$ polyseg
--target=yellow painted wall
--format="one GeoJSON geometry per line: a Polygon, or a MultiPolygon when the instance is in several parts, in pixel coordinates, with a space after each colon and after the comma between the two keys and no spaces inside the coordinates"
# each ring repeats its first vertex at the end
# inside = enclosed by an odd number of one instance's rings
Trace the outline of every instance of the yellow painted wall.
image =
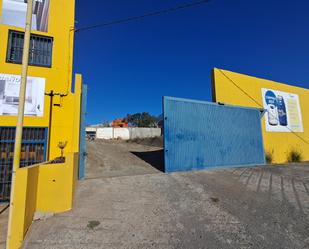
{"type": "Polygon", "coordinates": [[[38,167],[33,167],[17,170],[16,175],[16,180],[15,191],[14,202],[12,207],[14,214],[11,221],[11,226],[9,230],[10,234],[9,239],[9,249],[18,249],[21,245],[28,229],[32,222],[33,217],[36,206],[37,191],[32,191],[36,188],[38,176],[38,167]]]}
{"type": "Polygon", "coordinates": [[[265,149],[268,153],[273,151],[274,162],[279,163],[286,162],[289,151],[293,148],[302,152],[303,160],[309,160],[309,110],[308,112],[309,104],[309,90],[302,88],[276,82],[270,80],[262,79],[228,71],[219,69],[213,69],[213,96],[215,102],[222,102],[228,104],[260,108],[263,107],[262,88],[267,88],[295,94],[299,96],[301,110],[304,130],[304,132],[295,134],[288,132],[266,132],[265,118],[261,120],[262,124],[263,136],[265,149]]]}
{"type": "Polygon", "coordinates": [[[18,169],[16,173],[15,195],[14,198],[12,225],[11,227],[9,241],[9,249],[20,249],[25,236],[31,224],[36,211],[43,212],[50,212],[57,213],[66,211],[72,209],[75,186],[77,180],[78,158],[78,153],[71,153],[66,155],[66,162],[59,164],[42,164],[18,169]]]}
{"type": "Polygon", "coordinates": [[[65,153],[74,152],[78,152],[79,150],[80,119],[80,107],[81,99],[82,83],[82,79],[81,75],[76,75],[75,84],[75,90],[74,94],[71,93],[67,96],[61,99],[58,95],[54,99],[54,103],[60,104],[60,107],[54,106],[53,111],[51,134],[50,154],[50,158],[52,159],[61,155],[61,151],[58,147],[58,143],[67,141],[68,143],[65,149],[64,148],[65,153]]]}
{"type": "MultiPolygon", "coordinates": [[[[11,225],[9,241],[10,245],[9,249],[17,249],[21,247],[24,237],[32,222],[33,216],[35,211],[46,212],[53,212],[55,213],[67,211],[72,208],[75,188],[78,177],[79,153],[79,139],[81,91],[82,81],[81,75],[77,75],[76,80],[75,93],[70,93],[61,105],[65,105],[64,111],[55,112],[56,120],[53,124],[52,136],[54,140],[64,141],[68,141],[68,145],[65,150],[70,152],[65,155],[65,163],[61,164],[44,164],[18,169],[16,173],[15,188],[13,200],[14,200],[14,205],[12,210],[13,214],[10,223],[11,225]]],[[[52,151],[51,157],[60,156],[60,150],[56,144],[51,144],[55,147],[52,151]]]]}
{"type": "Polygon", "coordinates": [[[61,164],[53,164],[41,165],[39,168],[39,177],[38,181],[37,192],[36,211],[45,212],[50,212],[57,213],[67,211],[71,209],[73,205],[73,200],[76,182],[77,181],[78,157],[78,153],[72,153],[67,155],[65,163],[61,164]]]}
{"type": "MultiPolygon", "coordinates": [[[[24,237],[32,222],[35,211],[46,212],[61,212],[69,210],[72,208],[74,194],[78,171],[78,161],[80,126],[80,115],[82,83],[82,75],[76,75],[75,80],[74,92],[71,92],[73,82],[72,77],[75,11],[75,0],[51,0],[48,27],[48,32],[34,31],[31,33],[46,36],[53,37],[53,43],[52,64],[51,68],[40,67],[36,66],[29,66],[28,76],[45,78],[45,93],[53,92],[64,96],[54,96],[54,103],[60,106],[53,106],[50,143],[50,159],[61,156],[61,151],[58,147],[58,142],[68,142],[64,151],[66,155],[66,162],[63,164],[43,164],[25,168],[18,169],[16,173],[15,189],[13,198],[14,203],[11,209],[12,215],[10,222],[11,228],[9,232],[9,249],[16,249],[21,247],[24,237]]],[[[23,29],[12,26],[1,24],[3,0],[0,0],[0,74],[21,75],[21,65],[6,62],[9,30],[23,31],[23,29]]],[[[49,127],[50,115],[50,96],[44,96],[44,117],[24,117],[24,126],[35,127],[49,127]]],[[[17,116],[0,116],[0,126],[16,126],[17,120],[17,116]]]]}
{"type": "MultiPolygon", "coordinates": [[[[46,78],[45,92],[49,93],[52,89],[56,93],[60,93],[68,96],[60,98],[59,96],[54,97],[54,104],[61,104],[60,107],[53,106],[53,116],[50,158],[52,159],[56,156],[60,156],[60,151],[57,145],[60,141],[68,141],[68,145],[65,149],[66,152],[76,152],[77,144],[76,136],[80,133],[76,129],[76,114],[76,110],[74,110],[75,102],[80,100],[74,98],[71,93],[72,81],[73,48],[74,32],[73,33],[75,18],[75,0],[50,0],[50,12],[48,26],[48,32],[33,31],[32,33],[47,36],[53,37],[52,67],[48,68],[35,66],[29,66],[28,76],[46,78]]],[[[7,51],[9,30],[23,31],[23,29],[11,26],[1,24],[2,6],[2,0],[0,0],[0,73],[21,75],[21,65],[10,63],[6,63],[6,55],[7,51]]],[[[50,115],[50,97],[45,95],[44,110],[44,117],[25,117],[24,126],[31,126],[48,127],[50,115]]],[[[13,116],[0,116],[0,126],[16,126],[17,118],[13,116]]],[[[76,89],[75,93],[80,94],[81,90],[81,76],[77,76],[76,89]]]]}

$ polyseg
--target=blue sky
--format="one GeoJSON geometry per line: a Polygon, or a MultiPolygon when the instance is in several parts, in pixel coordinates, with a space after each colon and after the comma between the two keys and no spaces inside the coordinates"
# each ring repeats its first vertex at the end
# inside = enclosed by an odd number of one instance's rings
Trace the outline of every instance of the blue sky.
{"type": "MultiPolygon", "coordinates": [[[[74,71],[83,74],[84,82],[89,86],[87,118],[89,125],[126,116],[126,114],[146,111],[156,115],[162,112],[162,96],[171,96],[211,101],[211,69],[216,67],[299,86],[309,88],[309,2],[305,0],[295,1],[260,0],[212,0],[210,3],[189,9],[119,25],[77,33],[75,39],[74,71]]],[[[190,0],[105,0],[98,1],[76,0],[76,27],[81,27],[142,14],[189,2],[190,0]]]]}

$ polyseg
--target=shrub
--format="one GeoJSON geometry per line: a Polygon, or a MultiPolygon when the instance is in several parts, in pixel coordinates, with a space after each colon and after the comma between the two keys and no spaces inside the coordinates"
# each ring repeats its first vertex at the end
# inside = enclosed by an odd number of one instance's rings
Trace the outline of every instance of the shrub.
{"type": "Polygon", "coordinates": [[[266,151],[265,154],[266,163],[268,164],[272,164],[273,160],[273,158],[274,150],[270,151],[266,151]]]}
{"type": "Polygon", "coordinates": [[[302,152],[294,148],[292,148],[288,153],[288,157],[287,159],[289,163],[301,162],[302,160],[302,152]]]}

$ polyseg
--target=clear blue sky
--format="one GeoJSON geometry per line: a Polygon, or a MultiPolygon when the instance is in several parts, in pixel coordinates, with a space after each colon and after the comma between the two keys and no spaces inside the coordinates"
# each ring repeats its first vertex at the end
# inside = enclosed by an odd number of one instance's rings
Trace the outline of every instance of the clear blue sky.
{"type": "MultiPolygon", "coordinates": [[[[127,114],[146,111],[156,115],[162,113],[161,100],[164,95],[211,101],[211,68],[216,67],[309,88],[309,4],[308,0],[290,1],[268,0],[213,0],[208,4],[160,16],[85,32],[77,33],[75,39],[74,71],[83,74],[85,83],[89,85],[87,123],[93,124],[123,116],[127,114]]],[[[191,0],[103,0],[99,1],[77,0],[76,18],[77,27],[81,27],[136,15],[184,3],[191,0]]]]}

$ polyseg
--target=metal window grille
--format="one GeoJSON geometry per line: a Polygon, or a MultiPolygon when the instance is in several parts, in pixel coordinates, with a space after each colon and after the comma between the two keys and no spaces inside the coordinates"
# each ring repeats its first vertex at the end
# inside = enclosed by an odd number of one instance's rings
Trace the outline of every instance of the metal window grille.
{"type": "MultiPolygon", "coordinates": [[[[12,170],[13,162],[14,149],[15,137],[15,127],[0,127],[0,202],[8,201],[10,197],[11,181],[12,170]]],[[[43,162],[46,160],[47,134],[47,128],[30,128],[27,127],[23,129],[23,135],[21,153],[21,158],[20,167],[26,167],[35,164],[43,162]]]]}
{"type": "MultiPolygon", "coordinates": [[[[30,42],[29,59],[29,65],[47,67],[51,67],[52,63],[52,56],[53,38],[49,37],[31,34],[30,42]]],[[[20,64],[22,63],[22,59],[24,39],[24,32],[10,31],[9,34],[8,48],[7,57],[7,62],[13,63],[20,64]]]]}

